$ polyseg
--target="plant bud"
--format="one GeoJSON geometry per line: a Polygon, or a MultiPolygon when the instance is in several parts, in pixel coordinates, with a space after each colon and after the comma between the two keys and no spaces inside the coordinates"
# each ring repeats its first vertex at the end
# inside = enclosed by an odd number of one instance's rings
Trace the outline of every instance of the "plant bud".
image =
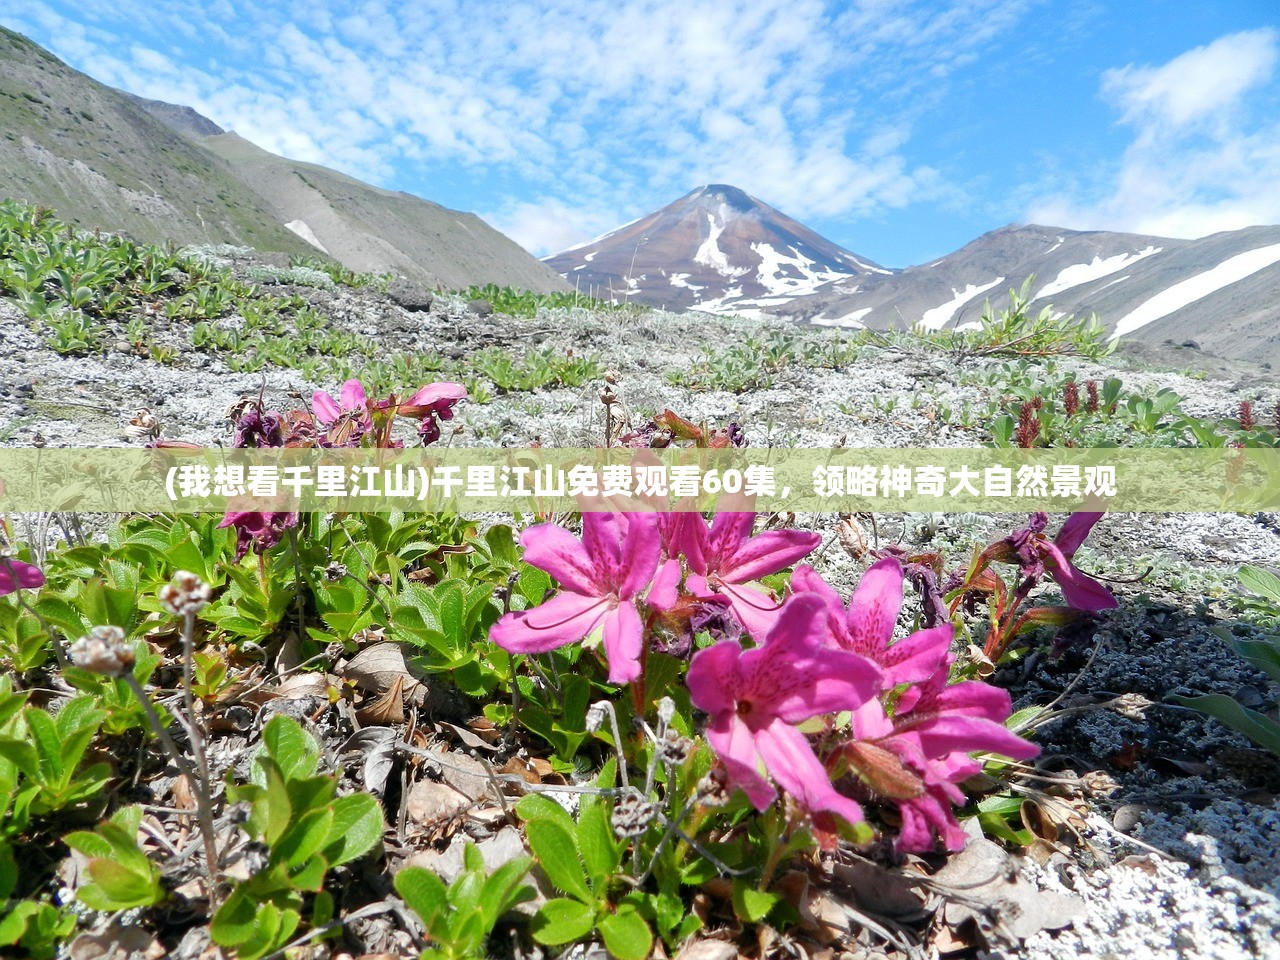
{"type": "Polygon", "coordinates": [[[124,633],[118,626],[99,626],[93,628],[88,635],[76,641],[67,651],[73,665],[91,672],[112,677],[120,677],[132,670],[135,662],[135,652],[124,643],[124,633]]]}
{"type": "Polygon", "coordinates": [[[162,604],[166,610],[177,616],[193,615],[209,603],[211,596],[211,589],[199,576],[188,571],[178,571],[171,583],[161,588],[159,595],[162,604]]]}

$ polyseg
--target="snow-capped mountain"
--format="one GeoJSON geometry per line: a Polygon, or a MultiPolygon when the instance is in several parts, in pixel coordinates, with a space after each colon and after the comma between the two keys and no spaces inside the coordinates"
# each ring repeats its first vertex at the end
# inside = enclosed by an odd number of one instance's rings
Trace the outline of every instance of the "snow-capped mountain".
{"type": "Polygon", "coordinates": [[[1095,313],[1113,335],[1153,341],[1193,342],[1202,349],[1226,357],[1280,362],[1280,226],[1252,227],[1191,240],[1099,231],[1082,232],[1037,225],[1006,227],[986,234],[939,261],[868,279],[853,294],[833,284],[776,312],[819,324],[881,328],[919,323],[928,328],[977,326],[987,300],[998,310],[1008,304],[1008,293],[1032,276],[1030,309],[1037,313],[1047,306],[1056,314],[1082,316],[1095,313]]]}
{"type": "Polygon", "coordinates": [[[1008,305],[1008,295],[1030,279],[1031,310],[1086,317],[1094,312],[1113,335],[1147,341],[1187,343],[1223,357],[1280,363],[1280,226],[1252,227],[1191,240],[1101,231],[1076,231],[1041,225],[1013,225],[990,232],[937,261],[900,270],[887,269],[842,248],[732,186],[712,185],[699,188],[669,206],[586,244],[545,260],[582,292],[608,299],[632,299],[664,307],[756,316],[770,314],[816,324],[881,329],[919,324],[931,329],[977,325],[988,300],[996,311],[1008,305]]]}
{"type": "Polygon", "coordinates": [[[630,299],[671,308],[751,315],[776,311],[823,288],[842,283],[853,289],[865,278],[893,273],[832,243],[772,207],[734,187],[722,184],[702,186],[662,209],[585,244],[561,252],[545,261],[579,290],[603,299],[630,299]]]}

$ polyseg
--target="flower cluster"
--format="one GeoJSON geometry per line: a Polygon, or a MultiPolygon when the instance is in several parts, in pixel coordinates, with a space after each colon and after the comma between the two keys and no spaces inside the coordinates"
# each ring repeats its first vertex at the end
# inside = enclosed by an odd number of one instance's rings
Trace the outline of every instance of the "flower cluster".
{"type": "MultiPolygon", "coordinates": [[[[230,411],[234,427],[234,445],[239,448],[319,447],[326,448],[402,448],[403,442],[392,437],[397,416],[418,421],[418,435],[423,446],[433,443],[441,437],[440,422],[452,419],[455,405],[468,394],[460,383],[442,382],[426,385],[404,400],[393,394],[382,400],[370,400],[362,384],[353,378],[343,384],[336,399],[325,391],[314,391],[311,411],[294,410],[283,413],[266,410],[260,399],[244,401],[230,411]]],[[[299,518],[297,512],[228,511],[220,527],[234,527],[237,534],[237,558],[243,557],[251,547],[261,554],[277,544],[288,529],[298,526],[299,518]]]]}
{"type": "MultiPolygon", "coordinates": [[[[686,679],[693,704],[708,715],[707,738],[722,764],[724,778],[761,811],[777,798],[778,787],[828,830],[834,815],[853,823],[864,819],[863,804],[896,805],[901,824],[895,843],[903,851],[927,851],[939,840],[951,851],[962,846],[965,838],[952,810],[965,799],[960,785],[981,769],[976,752],[1026,760],[1039,751],[1003,726],[1012,709],[1008,693],[978,680],[951,682],[953,624],[936,616],[909,637],[893,639],[912,560],[884,554],[869,568],[846,607],[835,590],[809,566],[797,567],[782,599],[760,585],[760,579],[790,567],[817,548],[818,535],[785,529],[754,534],[754,512],[719,512],[710,524],[697,513],[588,513],[584,514],[581,540],[553,523],[530,527],[521,538],[526,561],[557,578],[561,591],[538,607],[506,614],[491,630],[492,641],[511,653],[542,653],[574,642],[599,638],[613,684],[642,680],[646,653],[658,643],[675,652],[672,637],[714,625],[713,644],[692,655],[686,679]]],[[[1075,568],[1070,559],[1098,517],[1086,513],[1070,519],[1054,541],[1044,537],[1042,516],[987,550],[986,561],[1016,562],[1021,572],[1020,589],[1048,575],[1058,583],[1069,603],[1089,611],[1115,606],[1114,597],[1075,568]]],[[[928,592],[943,613],[935,575],[928,592]]]]}

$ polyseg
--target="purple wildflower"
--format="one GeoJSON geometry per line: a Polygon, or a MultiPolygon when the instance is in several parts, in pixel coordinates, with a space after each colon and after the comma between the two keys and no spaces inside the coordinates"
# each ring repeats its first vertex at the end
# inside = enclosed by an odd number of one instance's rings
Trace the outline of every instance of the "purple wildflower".
{"type": "Polygon", "coordinates": [[[884,670],[888,686],[925,681],[936,671],[936,650],[939,637],[951,638],[954,630],[949,623],[921,630],[897,642],[891,642],[903,598],[904,571],[901,562],[893,557],[886,557],[873,564],[864,574],[845,609],[837,593],[808,565],[798,566],[791,579],[791,589],[797,593],[812,593],[822,598],[830,614],[831,635],[837,648],[866,656],[884,670]]]}
{"type": "MultiPolygon", "coordinates": [[[[895,846],[906,853],[932,850],[936,834],[950,851],[963,848],[966,836],[952,809],[967,800],[959,784],[982,771],[982,763],[969,755],[975,752],[995,753],[1018,760],[1030,759],[1039,753],[1038,747],[1016,736],[1002,724],[1012,711],[1008,692],[977,680],[949,684],[951,626],[947,625],[916,634],[932,643],[933,670],[930,679],[907,688],[894,700],[891,717],[877,703],[869,703],[852,713],[850,742],[844,746],[844,756],[873,792],[897,805],[903,822],[895,846]]],[[[928,652],[919,650],[918,662],[924,665],[928,652]]]]}
{"type": "Polygon", "coordinates": [[[468,395],[464,386],[460,383],[444,381],[425,385],[409,398],[397,405],[396,414],[420,421],[419,435],[424,446],[436,442],[441,436],[440,421],[450,421],[454,415],[454,406],[468,395]]]}
{"type": "Polygon", "coordinates": [[[1118,601],[1102,584],[1080,571],[1072,562],[1073,556],[1103,513],[1099,512],[1076,512],[1069,517],[1053,541],[1043,534],[1049,517],[1045,512],[1032,514],[1027,526],[987,548],[986,559],[1018,564],[1029,585],[1024,593],[1046,574],[1057,583],[1068,605],[1079,610],[1094,612],[1118,607],[1118,601]]]}
{"type": "Polygon", "coordinates": [[[792,596],[763,646],[744,652],[736,641],[723,641],[694,655],[686,678],[693,703],[710,715],[706,736],[727,771],[730,785],[741,787],[755,808],[763,811],[776,797],[776,790],[765,777],[765,772],[810,813],[834,813],[853,823],[864,819],[858,803],[838,793],[804,734],[795,725],[819,715],[853,709],[873,700],[883,681],[878,667],[857,654],[826,649],[827,619],[823,599],[813,596],[792,596]]]}
{"type": "Polygon", "coordinates": [[[35,589],[41,587],[45,582],[45,578],[42,572],[35,566],[0,554],[0,596],[4,596],[14,592],[19,589],[35,589]]]}
{"type": "Polygon", "coordinates": [[[234,527],[237,535],[236,560],[242,559],[251,547],[258,553],[264,553],[280,542],[286,529],[296,527],[299,521],[299,514],[295,512],[228,511],[218,528],[234,527]]]}
{"type": "Polygon", "coordinates": [[[717,514],[710,526],[699,516],[690,513],[680,529],[674,548],[685,555],[688,568],[686,590],[702,599],[722,598],[753,638],[760,640],[767,636],[777,619],[780,604],[760,589],[747,585],[752,581],[784,569],[813,551],[821,541],[820,535],[790,530],[767,531],[755,536],[751,536],[756,514],[752,512],[724,512],[717,514]]]}
{"type": "Polygon", "coordinates": [[[494,625],[489,636],[497,645],[512,653],[544,652],[585,638],[598,628],[603,628],[603,642],[611,683],[624,683],[638,678],[644,630],[635,602],[652,580],[659,562],[660,542],[657,514],[587,513],[583,515],[582,541],[554,523],[531,527],[521,535],[525,561],[549,573],[559,581],[563,590],[549,601],[527,611],[509,613],[494,625]]]}

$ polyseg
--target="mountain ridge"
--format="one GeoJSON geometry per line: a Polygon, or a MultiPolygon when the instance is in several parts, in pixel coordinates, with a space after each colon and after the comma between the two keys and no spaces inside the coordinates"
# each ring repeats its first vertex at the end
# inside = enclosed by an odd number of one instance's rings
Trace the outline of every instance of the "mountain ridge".
{"type": "Polygon", "coordinates": [[[1097,316],[1112,334],[1152,342],[1189,343],[1222,356],[1280,363],[1280,226],[1249,227],[1192,240],[1101,230],[1074,230],[1036,223],[1004,225],[929,263],[892,270],[837,245],[775,209],[729,185],[710,184],[593,241],[545,259],[570,281],[595,283],[609,296],[669,308],[757,316],[779,316],[810,324],[881,329],[919,325],[929,329],[977,327],[992,302],[998,308],[1031,277],[1029,310],[1060,315],[1097,316]],[[804,236],[805,251],[821,251],[828,276],[815,283],[786,283],[786,275],[765,276],[759,238],[767,234],[786,250],[789,236],[804,236]],[[720,200],[724,210],[704,223],[691,221],[691,212],[706,216],[706,195],[720,200]],[[643,239],[650,228],[661,232],[664,242],[650,247],[643,239]],[[731,230],[728,224],[751,220],[753,231],[731,230]],[[705,276],[707,267],[718,267],[719,278],[705,276]],[[755,269],[756,285],[744,282],[755,269]]]}
{"type": "Polygon", "coordinates": [[[452,210],[413,195],[384,190],[324,167],[292,161],[257,148],[188,107],[143,98],[106,86],[75,70],[24,36],[0,27],[0,169],[7,173],[9,197],[52,208],[60,218],[85,228],[123,232],[143,242],[193,244],[229,243],[291,256],[329,255],[354,271],[395,272],[426,286],[465,287],[490,283],[547,292],[567,289],[564,281],[525,250],[473,214],[452,210]]]}

